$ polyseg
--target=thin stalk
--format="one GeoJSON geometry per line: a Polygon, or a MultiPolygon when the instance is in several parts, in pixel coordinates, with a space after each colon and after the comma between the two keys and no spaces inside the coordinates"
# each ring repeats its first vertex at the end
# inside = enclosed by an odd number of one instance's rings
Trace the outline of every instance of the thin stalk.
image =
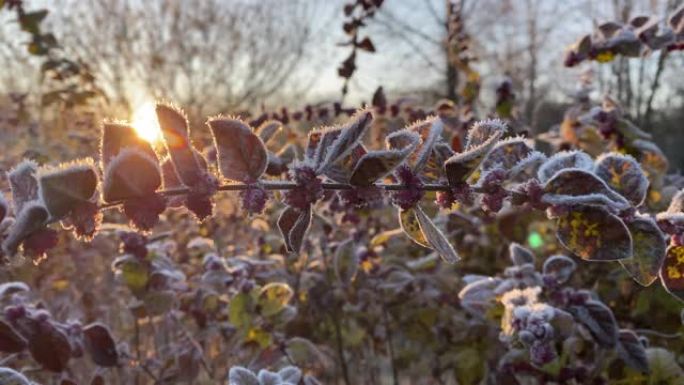
{"type": "Polygon", "coordinates": [[[393,336],[390,325],[388,312],[387,307],[383,304],[383,322],[386,330],[388,351],[390,356],[390,360],[394,385],[399,385],[399,379],[398,372],[393,344],[393,336]]]}
{"type": "Polygon", "coordinates": [[[344,354],[344,350],[340,322],[340,318],[336,316],[331,316],[331,320],[333,323],[335,331],[335,335],[337,351],[339,358],[345,384],[346,385],[351,385],[351,382],[349,376],[347,363],[344,354]]]}

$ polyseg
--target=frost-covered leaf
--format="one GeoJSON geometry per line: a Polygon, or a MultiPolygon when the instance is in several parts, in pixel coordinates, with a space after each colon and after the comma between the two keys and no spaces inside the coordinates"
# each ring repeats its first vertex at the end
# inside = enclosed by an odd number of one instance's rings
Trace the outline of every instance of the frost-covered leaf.
{"type": "Polygon", "coordinates": [[[657,214],[656,219],[659,221],[666,221],[676,225],[684,224],[684,189],[677,192],[672,198],[668,208],[665,212],[661,212],[657,214]]]}
{"type": "Polygon", "coordinates": [[[310,208],[304,211],[300,211],[291,207],[287,207],[282,212],[278,220],[278,227],[285,241],[286,248],[290,252],[298,253],[301,248],[305,234],[310,226],[312,217],[312,212],[310,208]]]}
{"type": "Polygon", "coordinates": [[[324,141],[319,146],[319,151],[325,154],[320,156],[321,162],[318,166],[317,172],[321,173],[329,166],[340,160],[350,153],[356,146],[373,120],[372,110],[368,109],[359,111],[353,116],[349,122],[342,127],[340,132],[330,144],[324,141]],[[322,145],[327,145],[328,147],[323,148],[322,145]]]}
{"type": "Polygon", "coordinates": [[[52,219],[59,219],[68,214],[80,204],[84,202],[89,201],[94,197],[98,184],[98,176],[92,159],[88,158],[67,164],[63,164],[56,167],[44,167],[38,170],[37,176],[39,185],[39,194],[52,219]]]}
{"type": "Polygon", "coordinates": [[[484,319],[487,313],[495,304],[495,300],[497,296],[495,290],[501,283],[501,278],[496,278],[484,277],[486,278],[479,279],[466,285],[458,294],[461,304],[466,311],[473,315],[484,319]]]}
{"type": "Polygon", "coordinates": [[[677,246],[673,245],[668,247],[665,259],[661,267],[660,274],[660,278],[663,286],[668,292],[682,301],[684,301],[684,246],[677,246]]]}
{"type": "Polygon", "coordinates": [[[433,154],[434,160],[436,164],[440,165],[440,169],[447,160],[455,154],[450,145],[442,141],[438,141],[433,148],[433,154]]]}
{"type": "Polygon", "coordinates": [[[602,207],[580,206],[574,206],[569,208],[567,213],[558,218],[556,235],[563,246],[570,251],[583,259],[593,261],[609,261],[629,258],[632,254],[632,239],[627,227],[620,218],[610,213],[602,207]]]}
{"type": "Polygon", "coordinates": [[[650,371],[648,381],[654,384],[684,385],[684,371],[678,363],[675,355],[670,351],[664,348],[656,347],[646,349],[646,354],[650,371]]]}
{"type": "Polygon", "coordinates": [[[590,171],[594,169],[594,163],[590,156],[584,152],[580,151],[563,151],[555,154],[546,161],[538,170],[538,179],[543,183],[547,182],[550,179],[560,170],[569,168],[590,171]]]}
{"type": "Polygon", "coordinates": [[[262,315],[269,317],[279,313],[290,301],[294,293],[291,287],[285,283],[276,282],[272,282],[262,287],[259,293],[258,300],[262,315]]]}
{"type": "Polygon", "coordinates": [[[28,202],[38,199],[38,183],[36,178],[36,174],[38,167],[35,161],[26,159],[17,165],[7,174],[12,194],[12,201],[15,215],[21,212],[25,204],[28,202]]]}
{"type": "Polygon", "coordinates": [[[322,163],[325,157],[326,150],[328,149],[341,133],[342,129],[341,127],[322,127],[313,130],[308,133],[308,138],[305,150],[305,159],[311,164],[314,169],[317,169],[322,163]]]}
{"type": "Polygon", "coordinates": [[[506,125],[504,121],[497,119],[492,119],[488,120],[484,120],[477,122],[468,130],[466,138],[466,150],[478,147],[482,144],[491,141],[489,140],[493,137],[501,138],[506,131],[506,125]]]}
{"type": "Polygon", "coordinates": [[[467,147],[465,151],[455,154],[445,161],[444,168],[449,184],[454,186],[463,183],[475,172],[492,148],[497,144],[503,133],[501,130],[494,130],[492,131],[487,131],[488,137],[485,139],[474,141],[475,144],[467,147]]]}
{"type": "MultiPolygon", "coordinates": [[[[419,173],[426,165],[435,145],[440,138],[444,129],[444,124],[440,118],[436,117],[433,117],[414,123],[406,129],[417,133],[420,137],[420,142],[407,161],[414,173],[419,173]]],[[[391,149],[401,150],[406,144],[400,143],[395,147],[394,143],[390,142],[387,146],[391,149]]]]}
{"type": "Polygon", "coordinates": [[[529,146],[524,138],[520,137],[516,137],[503,140],[497,143],[489,152],[483,161],[481,166],[483,170],[489,170],[499,166],[505,170],[509,170],[532,153],[533,149],[529,146]]]}
{"type": "Polygon", "coordinates": [[[0,285],[0,300],[7,296],[20,292],[30,292],[30,287],[23,282],[17,281],[13,281],[11,282],[7,282],[0,285]]]}
{"type": "Polygon", "coordinates": [[[509,171],[509,180],[516,182],[524,182],[537,177],[539,168],[546,162],[547,158],[544,154],[538,151],[531,151],[528,155],[513,166],[509,171]]]}
{"type": "Polygon", "coordinates": [[[403,143],[404,147],[400,149],[370,151],[361,157],[354,168],[349,181],[350,184],[358,186],[367,186],[372,184],[379,179],[384,178],[407,159],[419,143],[420,139],[418,134],[406,130],[402,130],[391,134],[387,138],[388,143],[403,143]]]}
{"type": "Polygon", "coordinates": [[[633,157],[615,153],[608,153],[598,158],[596,164],[594,172],[609,185],[613,189],[629,200],[635,206],[640,205],[645,199],[649,184],[648,180],[637,161],[633,157]]]}
{"type": "Polygon", "coordinates": [[[575,332],[575,328],[576,324],[572,314],[558,308],[553,308],[553,317],[550,322],[553,328],[555,333],[562,338],[567,338],[571,336],[575,332]]]}
{"type": "Polygon", "coordinates": [[[235,366],[230,368],[228,379],[228,385],[260,385],[257,377],[254,373],[247,369],[239,366],[235,366]]]}
{"type": "Polygon", "coordinates": [[[0,320],[0,352],[9,353],[17,353],[23,351],[27,346],[27,342],[11,325],[7,323],[3,320],[0,320]]]}
{"type": "Polygon", "coordinates": [[[614,347],[618,341],[618,326],[612,311],[606,305],[599,301],[595,300],[588,300],[582,305],[570,306],[569,310],[574,315],[577,320],[587,327],[598,344],[604,347],[614,347]]]}
{"type": "MultiPolygon", "coordinates": [[[[150,316],[160,316],[168,313],[177,307],[177,293],[172,290],[148,290],[142,297],[146,313],[150,316]]],[[[151,275],[150,281],[153,282],[151,275]]]]}
{"type": "Polygon", "coordinates": [[[353,281],[358,271],[359,263],[359,257],[355,249],[355,245],[354,240],[350,239],[339,244],[335,251],[334,260],[334,268],[335,274],[340,283],[347,285],[353,281]]]}
{"type": "Polygon", "coordinates": [[[401,291],[414,280],[414,276],[408,271],[400,269],[396,269],[391,271],[382,282],[378,287],[382,289],[397,293],[401,291]]]}
{"type": "Polygon", "coordinates": [[[100,158],[102,170],[106,169],[110,162],[124,149],[129,148],[138,150],[148,155],[153,158],[156,158],[156,154],[150,143],[145,140],[138,135],[134,127],[128,124],[112,122],[103,122],[100,146],[100,158]]]}
{"type": "Polygon", "coordinates": [[[544,186],[544,193],[542,200],[548,204],[565,206],[568,205],[580,205],[605,206],[614,210],[623,210],[630,207],[629,202],[611,189],[599,178],[591,172],[579,169],[564,169],[555,174],[552,178],[548,180],[544,186]]]}
{"type": "Polygon", "coordinates": [[[633,331],[626,329],[619,330],[619,339],[617,349],[618,355],[625,363],[625,364],[642,373],[649,373],[649,364],[645,348],[638,337],[633,331]]]}
{"type": "Polygon", "coordinates": [[[83,331],[85,347],[94,363],[104,367],[112,367],[117,365],[119,356],[117,350],[115,342],[108,328],[104,325],[96,323],[86,326],[83,331]]]}
{"type": "Polygon", "coordinates": [[[553,279],[554,283],[560,285],[568,281],[576,269],[576,263],[569,257],[562,255],[556,255],[549,257],[544,263],[542,272],[543,271],[544,276],[553,279]]]}
{"type": "Polygon", "coordinates": [[[284,385],[278,373],[273,372],[263,369],[259,371],[258,375],[259,385],[284,385]]]}
{"type": "Polygon", "coordinates": [[[364,156],[368,152],[362,144],[357,144],[350,154],[338,161],[334,164],[327,167],[324,174],[326,176],[334,181],[341,183],[348,183],[354,168],[362,156],[364,156]]]}
{"type": "Polygon", "coordinates": [[[624,27],[621,23],[611,21],[607,21],[597,26],[597,29],[599,33],[601,38],[608,39],[612,37],[619,31],[624,27]]]}
{"type": "Polygon", "coordinates": [[[257,181],[266,170],[268,158],[265,146],[261,139],[246,123],[239,119],[219,117],[211,119],[207,123],[211,129],[217,151],[218,166],[222,175],[228,179],[249,183],[257,181]]]}
{"type": "Polygon", "coordinates": [[[620,133],[630,141],[635,140],[652,140],[652,135],[644,131],[628,119],[620,118],[617,122],[616,127],[620,133]]]}
{"type": "Polygon", "coordinates": [[[161,185],[161,172],[158,160],[139,150],[131,148],[126,148],[113,158],[105,170],[103,182],[103,199],[107,202],[113,202],[138,197],[146,196],[155,192],[161,185]]]}
{"type": "Polygon", "coordinates": [[[265,144],[269,142],[275,135],[277,133],[282,129],[282,123],[278,121],[274,120],[268,120],[261,124],[256,130],[256,132],[265,144]]]}
{"type": "Polygon", "coordinates": [[[631,144],[639,153],[638,159],[644,171],[651,181],[660,178],[666,172],[669,167],[669,163],[667,158],[659,147],[651,141],[643,140],[634,140],[631,144]]]}
{"type": "Polygon", "coordinates": [[[296,365],[306,367],[319,366],[325,358],[320,349],[308,339],[300,337],[294,337],[287,340],[285,344],[285,349],[287,353],[292,359],[296,365]]]}
{"type": "Polygon", "coordinates": [[[626,224],[631,234],[633,241],[633,252],[630,258],[619,261],[622,265],[630,274],[634,280],[643,286],[648,286],[658,279],[658,274],[665,258],[667,245],[665,236],[652,218],[645,215],[641,215],[636,217],[631,221],[626,224]]]}
{"type": "Polygon", "coordinates": [[[189,125],[186,116],[180,109],[170,105],[162,104],[156,105],[156,111],[160,127],[162,131],[166,147],[180,180],[187,186],[194,186],[198,184],[204,173],[201,166],[203,160],[201,155],[196,151],[192,145],[189,135],[189,125]]]}
{"type": "Polygon", "coordinates": [[[7,385],[32,385],[32,382],[27,379],[24,375],[10,368],[6,367],[0,367],[0,384],[7,385]]]}
{"type": "Polygon", "coordinates": [[[297,385],[300,381],[302,376],[302,372],[299,368],[292,366],[287,366],[278,371],[278,374],[281,380],[282,381],[287,384],[297,385]]]}
{"type": "Polygon", "coordinates": [[[528,249],[517,243],[514,242],[509,245],[509,256],[515,265],[520,266],[526,264],[534,264],[535,260],[535,257],[531,250],[528,249]]]}
{"type": "Polygon", "coordinates": [[[418,244],[424,247],[431,248],[423,233],[420,227],[420,224],[417,218],[415,208],[410,208],[406,210],[400,209],[398,212],[399,216],[399,220],[401,228],[406,235],[413,241],[418,244]]]}
{"type": "Polygon", "coordinates": [[[48,211],[42,204],[37,201],[31,201],[23,206],[12,226],[10,228],[2,244],[3,252],[9,255],[14,255],[22,241],[34,232],[44,227],[49,215],[48,211]]]}
{"type": "Polygon", "coordinates": [[[33,359],[43,367],[48,370],[55,372],[61,372],[66,368],[71,356],[71,346],[67,336],[50,322],[42,322],[35,328],[35,332],[30,336],[28,347],[33,359]]]}
{"type": "Polygon", "coordinates": [[[460,258],[441,230],[437,228],[433,221],[429,218],[419,206],[415,206],[415,214],[420,226],[422,233],[432,249],[434,249],[442,258],[446,263],[454,263],[461,259],[460,258]]]}

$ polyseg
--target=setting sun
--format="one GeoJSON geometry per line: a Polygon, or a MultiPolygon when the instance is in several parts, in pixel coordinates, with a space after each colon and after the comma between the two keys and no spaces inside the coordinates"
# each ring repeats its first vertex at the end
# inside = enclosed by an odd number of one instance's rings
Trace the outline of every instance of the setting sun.
{"type": "Polygon", "coordinates": [[[132,118],[132,125],[135,129],[138,135],[151,143],[155,143],[161,140],[161,130],[159,126],[155,110],[155,104],[152,102],[148,102],[140,105],[134,112],[132,118]]]}

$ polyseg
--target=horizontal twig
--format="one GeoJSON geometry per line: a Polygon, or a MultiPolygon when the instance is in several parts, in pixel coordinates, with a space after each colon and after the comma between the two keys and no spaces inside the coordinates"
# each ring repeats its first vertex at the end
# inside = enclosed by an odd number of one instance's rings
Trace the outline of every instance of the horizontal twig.
{"type": "MultiPolygon", "coordinates": [[[[257,184],[232,183],[223,184],[218,187],[218,191],[244,191],[258,186],[266,190],[284,191],[293,189],[297,187],[296,183],[288,181],[264,181],[257,184]]],[[[164,196],[175,196],[188,194],[191,190],[187,187],[177,187],[158,191],[157,193],[164,196]]],[[[360,187],[342,183],[326,182],[321,184],[324,190],[349,190],[360,187]]],[[[400,191],[415,187],[402,184],[375,184],[374,186],[386,191],[400,191]]],[[[446,184],[424,184],[419,188],[424,191],[448,191],[451,187],[446,184]]],[[[105,209],[119,205],[124,202],[120,201],[103,204],[99,207],[105,209]]]]}

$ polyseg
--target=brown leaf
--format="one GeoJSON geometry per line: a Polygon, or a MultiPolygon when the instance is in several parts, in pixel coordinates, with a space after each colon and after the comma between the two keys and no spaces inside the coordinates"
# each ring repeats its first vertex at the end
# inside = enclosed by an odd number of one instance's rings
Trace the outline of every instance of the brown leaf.
{"type": "Polygon", "coordinates": [[[585,260],[598,261],[610,261],[628,258],[632,255],[632,239],[628,229],[620,218],[610,213],[604,208],[596,206],[574,206],[564,215],[558,219],[557,230],[557,237],[565,248],[585,260]]]}
{"type": "Polygon", "coordinates": [[[156,158],[153,158],[141,151],[133,148],[128,148],[119,153],[109,164],[104,174],[103,189],[103,199],[107,202],[111,202],[138,197],[146,196],[156,191],[161,186],[161,170],[156,158]]]}
{"type": "Polygon", "coordinates": [[[39,188],[39,192],[44,204],[53,219],[57,219],[62,218],[80,204],[91,199],[95,194],[98,184],[98,176],[95,170],[92,159],[86,159],[68,164],[52,167],[41,168],[38,172],[39,188]]]}
{"type": "Polygon", "coordinates": [[[0,320],[0,351],[6,353],[17,353],[23,351],[27,347],[27,343],[25,339],[9,324],[2,320],[0,320]]]}
{"type": "Polygon", "coordinates": [[[192,145],[189,135],[189,125],[186,117],[180,109],[169,105],[161,104],[157,104],[156,111],[166,147],[180,180],[187,186],[193,186],[197,184],[203,174],[201,167],[201,162],[198,158],[198,154],[192,145]]]}
{"type": "Polygon", "coordinates": [[[388,150],[371,151],[362,156],[356,165],[351,175],[349,183],[358,186],[367,186],[386,176],[409,157],[419,143],[420,139],[419,135],[414,132],[406,130],[401,130],[388,136],[387,141],[394,144],[393,146],[398,149],[388,150]]]}
{"type": "Polygon", "coordinates": [[[86,326],[83,330],[85,347],[93,361],[99,366],[108,367],[116,366],[118,363],[118,354],[115,342],[108,328],[102,324],[97,323],[86,326]]]}
{"type": "Polygon", "coordinates": [[[126,124],[109,122],[104,122],[102,129],[100,148],[100,158],[102,170],[106,169],[109,162],[125,148],[135,148],[147,154],[151,157],[156,158],[156,154],[150,143],[141,138],[137,133],[134,127],[126,124]]]}
{"type": "Polygon", "coordinates": [[[671,294],[681,301],[684,301],[684,246],[668,246],[666,257],[660,271],[660,277],[663,287],[671,294]]]}
{"type": "Polygon", "coordinates": [[[424,212],[420,207],[416,206],[415,209],[416,217],[420,225],[421,230],[430,245],[442,258],[446,263],[454,263],[461,259],[460,258],[441,230],[437,228],[433,222],[424,212]]]}
{"type": "Polygon", "coordinates": [[[361,42],[357,43],[357,47],[365,51],[373,53],[376,52],[375,48],[370,38],[369,37],[365,37],[361,42]]]}
{"type": "Polygon", "coordinates": [[[71,346],[68,337],[61,331],[49,322],[40,322],[33,335],[29,338],[29,350],[33,359],[46,369],[55,372],[61,372],[66,368],[71,356],[71,346]]]}
{"type": "Polygon", "coordinates": [[[312,216],[312,212],[310,208],[304,211],[300,211],[291,207],[287,207],[281,214],[278,221],[278,226],[285,242],[287,251],[290,252],[299,253],[303,242],[304,237],[311,223],[312,216]]]}
{"type": "Polygon", "coordinates": [[[208,124],[212,131],[216,148],[219,168],[223,176],[229,179],[249,183],[257,181],[266,170],[268,159],[266,148],[260,137],[254,133],[248,125],[239,119],[229,118],[217,118],[209,120],[208,124]]]}

